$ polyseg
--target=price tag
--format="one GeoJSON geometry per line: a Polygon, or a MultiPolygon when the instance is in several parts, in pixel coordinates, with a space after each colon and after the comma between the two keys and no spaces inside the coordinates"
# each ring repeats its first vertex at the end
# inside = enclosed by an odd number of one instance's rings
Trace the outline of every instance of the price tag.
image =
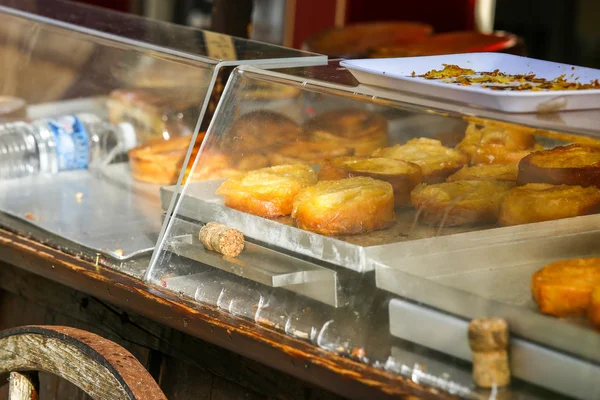
{"type": "Polygon", "coordinates": [[[221,60],[237,60],[237,56],[233,40],[233,37],[209,31],[203,31],[207,52],[209,57],[221,60]]]}

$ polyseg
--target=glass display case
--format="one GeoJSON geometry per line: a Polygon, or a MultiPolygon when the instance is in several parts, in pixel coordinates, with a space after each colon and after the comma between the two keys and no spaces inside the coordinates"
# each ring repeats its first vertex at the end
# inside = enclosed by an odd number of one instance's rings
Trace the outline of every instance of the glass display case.
{"type": "Polygon", "coordinates": [[[597,398],[600,394],[600,334],[596,331],[600,289],[593,291],[600,276],[599,222],[600,194],[597,165],[600,136],[598,111],[578,111],[541,114],[509,114],[360,84],[334,60],[325,66],[271,70],[242,66],[233,71],[184,184],[161,187],[161,205],[167,216],[146,277],[149,282],[308,341],[325,349],[464,398],[597,398]],[[471,378],[472,353],[467,334],[469,321],[479,317],[499,317],[507,320],[511,335],[509,355],[513,381],[509,388],[476,389],[471,378]]]}
{"type": "Polygon", "coordinates": [[[140,254],[149,254],[155,244],[161,228],[159,184],[176,184],[193,150],[190,145],[207,125],[231,68],[245,63],[269,67],[313,65],[327,62],[323,56],[150,20],[68,2],[48,0],[1,0],[0,5],[0,49],[2,53],[0,134],[0,195],[1,225],[91,259],[115,266],[140,254]]]}

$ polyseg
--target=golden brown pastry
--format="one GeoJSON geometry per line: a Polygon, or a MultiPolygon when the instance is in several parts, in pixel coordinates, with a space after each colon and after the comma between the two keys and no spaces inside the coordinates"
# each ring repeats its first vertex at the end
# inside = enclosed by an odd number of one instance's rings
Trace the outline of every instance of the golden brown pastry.
{"type": "Polygon", "coordinates": [[[588,319],[593,326],[600,331],[600,282],[592,291],[590,298],[590,303],[588,307],[587,313],[588,319]]]}
{"type": "Polygon", "coordinates": [[[415,163],[421,167],[424,182],[429,183],[434,183],[441,182],[448,176],[455,172],[467,163],[468,160],[465,154],[457,150],[445,147],[437,140],[425,138],[410,139],[405,145],[397,145],[390,147],[376,150],[372,155],[374,157],[381,157],[407,161],[415,163]]]}
{"type": "Polygon", "coordinates": [[[482,120],[471,118],[463,139],[456,148],[468,155],[470,164],[487,164],[518,163],[520,159],[524,157],[534,150],[539,149],[532,134],[535,130],[531,128],[523,127],[518,125],[488,120],[482,120]]]}
{"type": "Polygon", "coordinates": [[[480,164],[482,165],[469,166],[465,166],[447,178],[445,181],[450,182],[461,180],[486,180],[509,181],[516,182],[518,173],[518,166],[515,164],[480,164]]]}
{"type": "Polygon", "coordinates": [[[266,151],[266,147],[291,142],[305,137],[302,127],[287,117],[281,114],[266,110],[260,110],[258,111],[253,111],[243,115],[235,121],[225,136],[224,148],[233,153],[246,152],[250,150],[266,151]]]}
{"type": "Polygon", "coordinates": [[[237,177],[248,171],[263,168],[269,165],[268,160],[265,156],[259,153],[251,153],[247,156],[241,156],[234,159],[234,157],[213,149],[204,149],[197,164],[192,172],[192,163],[186,168],[186,173],[191,176],[190,181],[198,181],[237,177]]]}
{"type": "Polygon", "coordinates": [[[289,215],[292,211],[294,197],[304,188],[317,182],[316,174],[309,166],[298,164],[272,167],[251,171],[241,176],[228,179],[215,192],[223,197],[225,206],[267,218],[289,215]]]}
{"type": "Polygon", "coordinates": [[[393,188],[389,183],[366,177],[355,177],[340,180],[328,181],[322,181],[303,190],[295,197],[292,216],[296,224],[299,228],[326,235],[344,235],[365,233],[388,227],[395,221],[393,188]]]}
{"type": "MultiPolygon", "coordinates": [[[[585,259],[563,260],[548,265],[536,272],[533,276],[531,282],[531,290],[534,299],[542,313],[557,316],[571,316],[584,315],[590,305],[592,290],[600,285],[600,258],[589,258],[585,259]]],[[[596,319],[596,313],[592,311],[589,319],[596,319]]]]}
{"type": "Polygon", "coordinates": [[[387,120],[382,116],[376,113],[358,109],[341,109],[323,113],[308,121],[304,127],[309,136],[311,141],[323,142],[353,149],[355,155],[360,156],[370,155],[375,150],[388,144],[388,127],[387,120]]]}
{"type": "Polygon", "coordinates": [[[315,165],[334,158],[353,154],[353,150],[348,147],[342,147],[337,144],[322,142],[300,141],[296,141],[274,147],[271,150],[267,155],[271,165],[300,164],[315,165]]]}
{"type": "Polygon", "coordinates": [[[120,89],[114,90],[109,94],[106,104],[110,122],[116,125],[123,122],[127,122],[133,125],[137,137],[140,142],[159,139],[163,140],[180,136],[189,136],[193,131],[197,117],[197,107],[203,102],[203,97],[196,93],[187,93],[187,96],[182,96],[180,90],[171,89],[146,89],[120,89]]]}
{"type": "Polygon", "coordinates": [[[532,183],[566,184],[568,185],[593,186],[600,187],[600,148],[574,144],[573,145],[557,147],[553,149],[535,152],[522,159],[519,165],[519,173],[518,180],[519,184],[532,183]]]}
{"type": "Polygon", "coordinates": [[[395,204],[398,207],[410,205],[410,193],[415,186],[421,182],[422,175],[420,167],[416,164],[406,161],[383,158],[372,158],[351,156],[349,157],[342,157],[334,159],[322,165],[318,173],[319,180],[334,180],[347,178],[355,176],[366,176],[391,183],[394,192],[395,204]]]}
{"type": "Polygon", "coordinates": [[[493,223],[497,221],[498,215],[502,202],[515,183],[509,182],[478,180],[466,180],[428,185],[424,184],[418,186],[411,192],[411,201],[423,222],[443,226],[454,226],[479,223],[493,223]]]}
{"type": "Polygon", "coordinates": [[[512,189],[502,205],[499,221],[501,225],[514,225],[553,220],[591,214],[600,212],[600,189],[593,187],[586,188],[579,186],[542,184],[533,183],[512,189]]]}
{"type": "MultiPolygon", "coordinates": [[[[139,181],[158,184],[174,184],[177,180],[190,145],[191,136],[186,136],[182,137],[178,137],[167,140],[162,139],[149,141],[137,147],[132,149],[128,152],[131,171],[133,178],[139,181]]],[[[191,160],[193,161],[197,154],[201,143],[204,137],[204,133],[200,133],[197,137],[196,143],[193,149],[191,160]]]]}

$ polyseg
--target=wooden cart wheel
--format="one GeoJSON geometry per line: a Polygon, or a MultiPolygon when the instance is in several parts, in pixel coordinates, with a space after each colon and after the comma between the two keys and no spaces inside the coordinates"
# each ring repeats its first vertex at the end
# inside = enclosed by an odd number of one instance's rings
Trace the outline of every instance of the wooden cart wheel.
{"type": "Polygon", "coordinates": [[[5,382],[9,377],[9,400],[38,399],[38,386],[37,371],[49,372],[69,381],[95,399],[166,400],[165,396],[155,381],[133,355],[120,346],[95,334],[74,328],[59,326],[25,326],[0,332],[0,382],[5,382]]]}

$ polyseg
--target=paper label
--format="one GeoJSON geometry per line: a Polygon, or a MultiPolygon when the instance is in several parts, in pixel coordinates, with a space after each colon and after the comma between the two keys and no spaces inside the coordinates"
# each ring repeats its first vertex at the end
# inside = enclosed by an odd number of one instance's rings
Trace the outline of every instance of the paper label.
{"type": "Polygon", "coordinates": [[[87,131],[81,121],[75,115],[70,115],[48,120],[47,124],[55,139],[59,171],[81,169],[87,168],[89,164],[89,140],[87,131]]]}

